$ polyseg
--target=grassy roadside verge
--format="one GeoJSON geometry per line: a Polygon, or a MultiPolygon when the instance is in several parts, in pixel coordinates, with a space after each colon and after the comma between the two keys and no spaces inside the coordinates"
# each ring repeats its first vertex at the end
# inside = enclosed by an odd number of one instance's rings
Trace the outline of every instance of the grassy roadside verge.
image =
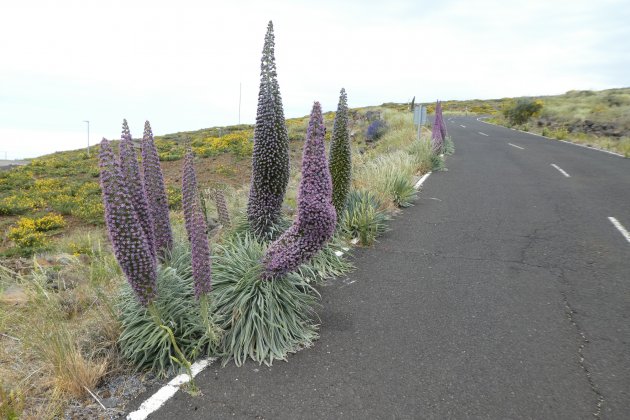
{"type": "MultiPolygon", "coordinates": [[[[7,418],[13,414],[29,418],[61,417],[71,407],[90,406],[94,413],[112,415],[124,409],[123,390],[112,390],[111,383],[133,375],[128,365],[119,353],[117,342],[120,333],[116,305],[123,282],[119,269],[100,228],[83,227],[59,235],[53,247],[28,259],[6,260],[0,270],[0,379],[0,415],[7,418]],[[120,403],[105,413],[100,411],[91,393],[103,400],[117,399],[120,403]]],[[[355,171],[353,175],[353,195],[357,198],[350,219],[344,230],[344,240],[359,237],[362,245],[370,245],[384,229],[386,219],[413,202],[415,195],[413,184],[417,178],[432,168],[427,132],[423,132],[422,142],[417,142],[411,114],[391,107],[356,110],[357,117],[351,130],[354,134],[352,145],[355,171]],[[387,127],[378,140],[366,144],[364,132],[371,119],[382,119],[387,127]]],[[[237,218],[247,201],[247,186],[226,186],[228,209],[233,218],[237,218]]],[[[287,218],[292,216],[299,177],[299,159],[294,159],[285,207],[287,218]]],[[[208,200],[208,218],[218,218],[213,202],[208,200]]],[[[172,217],[174,224],[181,226],[181,214],[174,210],[172,217]]],[[[215,229],[213,242],[221,241],[221,229],[215,229]]],[[[210,162],[199,157],[198,165],[210,162]]],[[[211,187],[213,183],[209,182],[202,187],[211,187]]]]}
{"type": "Polygon", "coordinates": [[[503,118],[499,116],[492,116],[483,121],[508,128],[514,128],[522,131],[529,132],[545,137],[551,140],[560,140],[581,145],[592,148],[616,153],[626,158],[630,158],[630,137],[613,138],[609,137],[604,137],[583,133],[569,133],[567,129],[561,126],[556,128],[541,127],[535,124],[531,123],[515,126],[510,124],[503,118]]]}

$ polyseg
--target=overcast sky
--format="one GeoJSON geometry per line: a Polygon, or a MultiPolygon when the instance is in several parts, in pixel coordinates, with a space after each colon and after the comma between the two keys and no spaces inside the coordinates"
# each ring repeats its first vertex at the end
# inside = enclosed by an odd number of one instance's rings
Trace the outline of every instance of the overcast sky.
{"type": "Polygon", "coordinates": [[[63,0],[4,1],[0,13],[0,159],[28,157],[85,146],[87,137],[85,119],[90,121],[92,145],[104,137],[119,138],[122,119],[128,118],[133,136],[140,137],[145,119],[150,120],[156,135],[239,123],[239,84],[242,84],[241,123],[253,123],[255,118],[260,59],[267,21],[274,20],[279,81],[287,118],[308,114],[314,100],[320,100],[325,111],[335,109],[340,87],[346,87],[351,107],[417,100],[488,98],[562,93],[572,89],[599,89],[630,86],[630,6],[627,0],[530,0],[526,1],[488,0],[378,0],[259,1],[63,0]]]}

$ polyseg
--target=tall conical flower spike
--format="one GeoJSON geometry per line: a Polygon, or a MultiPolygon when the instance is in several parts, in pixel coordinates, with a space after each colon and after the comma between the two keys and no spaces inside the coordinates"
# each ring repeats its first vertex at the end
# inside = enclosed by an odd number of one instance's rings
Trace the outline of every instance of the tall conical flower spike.
{"type": "Polygon", "coordinates": [[[322,249],[331,238],[335,229],[337,217],[332,201],[332,184],[325,151],[324,138],[324,126],[320,103],[315,101],[312,111],[303,152],[302,167],[302,176],[298,193],[298,214],[292,226],[275,241],[269,247],[263,259],[265,267],[264,278],[269,279],[283,275],[296,269],[322,249]]]}
{"type": "Polygon", "coordinates": [[[351,152],[348,128],[348,119],[347,96],[345,89],[341,88],[338,106],[334,121],[332,137],[330,148],[330,170],[331,174],[333,191],[332,200],[336,210],[337,216],[340,217],[345,207],[347,196],[349,192],[351,179],[351,152]]]}
{"type": "Polygon", "coordinates": [[[274,52],[274,40],[273,25],[270,21],[266,33],[261,64],[261,79],[259,91],[256,123],[254,133],[254,147],[252,159],[252,174],[247,213],[252,232],[260,238],[267,238],[273,225],[278,222],[281,215],[281,208],[289,178],[289,141],[282,106],[282,102],[277,79],[274,52]]]}
{"type": "Polygon", "coordinates": [[[101,187],[105,211],[105,222],[114,253],[119,264],[140,303],[145,306],[149,305],[157,296],[157,281],[156,262],[149,243],[134,207],[132,198],[125,177],[108,141],[103,139],[100,146],[99,161],[101,187]]]}
{"type": "Polygon", "coordinates": [[[152,130],[148,120],[145,123],[142,145],[142,165],[145,191],[153,223],[153,230],[155,237],[155,247],[158,254],[162,254],[170,250],[173,242],[172,231],[169,215],[169,209],[168,202],[163,175],[159,161],[159,155],[155,145],[152,130]]]}
{"type": "Polygon", "coordinates": [[[438,155],[442,153],[444,140],[443,135],[441,124],[442,124],[440,114],[441,116],[441,109],[438,102],[436,102],[435,115],[433,124],[432,128],[431,141],[432,150],[433,154],[438,155]]]}
{"type": "Polygon", "coordinates": [[[207,226],[202,211],[199,197],[199,193],[194,166],[194,159],[192,151],[188,149],[184,160],[184,164],[182,180],[182,201],[185,220],[185,224],[191,246],[192,270],[194,282],[195,295],[198,299],[211,291],[211,270],[210,251],[207,234],[207,226]]]}
{"type": "Polygon", "coordinates": [[[155,241],[153,227],[154,229],[153,220],[149,208],[148,202],[140,172],[136,152],[126,119],[124,120],[120,146],[120,155],[121,169],[128,186],[134,208],[138,215],[138,219],[141,225],[152,253],[155,258],[155,241]]]}

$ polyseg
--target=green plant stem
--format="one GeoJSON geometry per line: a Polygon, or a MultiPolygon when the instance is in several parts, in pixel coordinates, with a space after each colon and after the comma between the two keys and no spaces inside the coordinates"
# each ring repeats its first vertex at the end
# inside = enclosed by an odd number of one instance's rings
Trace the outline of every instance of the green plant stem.
{"type": "Polygon", "coordinates": [[[199,302],[200,306],[200,313],[203,323],[206,328],[206,332],[211,343],[216,343],[218,340],[218,336],[210,320],[210,309],[211,303],[209,294],[203,294],[200,298],[199,302]]]}
{"type": "Polygon", "coordinates": [[[169,338],[178,357],[171,356],[171,359],[175,361],[179,364],[185,368],[190,378],[190,384],[191,392],[195,392],[197,388],[195,384],[193,375],[192,374],[191,363],[187,359],[176,342],[175,337],[171,329],[167,326],[163,324],[161,318],[157,309],[153,303],[148,305],[148,310],[152,317],[156,325],[168,334],[169,338]]]}

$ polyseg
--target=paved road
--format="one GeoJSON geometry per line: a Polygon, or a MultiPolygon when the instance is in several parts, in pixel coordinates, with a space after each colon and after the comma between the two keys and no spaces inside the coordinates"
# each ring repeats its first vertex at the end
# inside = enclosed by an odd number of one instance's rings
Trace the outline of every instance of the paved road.
{"type": "Polygon", "coordinates": [[[247,363],[243,368],[211,366],[197,377],[204,396],[196,398],[180,392],[150,419],[196,418],[289,419],[527,418],[548,419],[630,418],[630,244],[607,218],[611,216],[630,229],[630,160],[484,124],[472,118],[456,117],[446,125],[456,144],[456,154],[448,160],[448,171],[434,174],[427,180],[419,201],[391,224],[392,229],[374,248],[355,251],[356,269],[349,281],[341,279],[322,289],[321,338],[315,346],[269,368],[247,363]],[[566,177],[552,163],[571,176],[566,177]]]}

